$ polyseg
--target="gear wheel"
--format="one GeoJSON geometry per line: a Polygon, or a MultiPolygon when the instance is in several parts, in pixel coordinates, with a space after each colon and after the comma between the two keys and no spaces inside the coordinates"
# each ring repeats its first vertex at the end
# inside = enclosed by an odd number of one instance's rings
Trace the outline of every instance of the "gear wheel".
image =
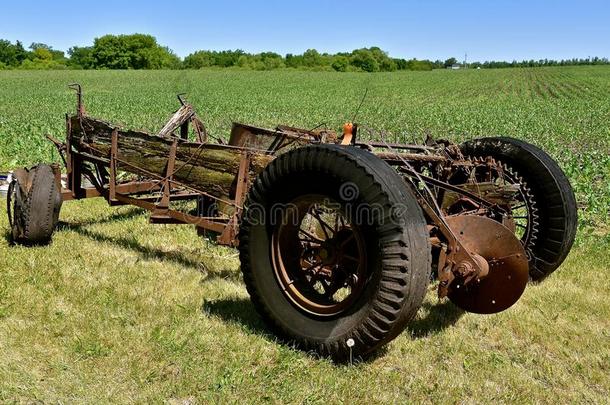
{"type": "MultiPolygon", "coordinates": [[[[522,176],[513,168],[500,160],[489,157],[468,157],[464,159],[470,164],[462,166],[464,177],[460,176],[453,176],[450,180],[452,184],[460,184],[467,183],[476,184],[484,181],[489,182],[501,181],[511,184],[519,185],[519,194],[517,199],[518,203],[502,208],[504,208],[510,213],[515,224],[515,232],[525,249],[529,259],[533,258],[532,248],[536,243],[538,237],[540,226],[538,208],[532,191],[522,176]]],[[[494,213],[489,211],[488,216],[498,220],[502,219],[494,213]]],[[[457,214],[454,209],[451,206],[448,210],[453,214],[457,214]]]]}

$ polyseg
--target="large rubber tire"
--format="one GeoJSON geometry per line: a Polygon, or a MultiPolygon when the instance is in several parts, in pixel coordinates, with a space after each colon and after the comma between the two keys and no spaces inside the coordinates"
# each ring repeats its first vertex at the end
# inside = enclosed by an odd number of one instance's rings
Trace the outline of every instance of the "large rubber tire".
{"type": "MultiPolygon", "coordinates": [[[[369,354],[401,333],[408,321],[415,315],[423,300],[430,277],[431,250],[426,223],[421,209],[403,180],[389,165],[369,152],[352,147],[343,147],[335,145],[320,145],[295,149],[278,157],[259,175],[251,188],[246,202],[239,235],[239,251],[244,280],[254,306],[265,321],[286,341],[304,350],[340,361],[369,354]],[[292,201],[296,197],[310,194],[326,195],[345,207],[352,203],[350,212],[359,212],[358,207],[382,207],[378,214],[366,223],[358,223],[366,232],[366,266],[370,277],[354,304],[344,312],[332,317],[319,317],[305,312],[289,301],[281,289],[273,268],[270,249],[274,225],[265,222],[263,218],[271,218],[272,207],[292,201]],[[347,196],[341,190],[344,185],[350,185],[357,193],[347,196]],[[352,338],[354,342],[351,355],[347,342],[352,338]]],[[[350,220],[358,222],[357,214],[350,220]]]]}
{"type": "Polygon", "coordinates": [[[544,279],[559,267],[568,254],[574,241],[577,228],[577,207],[575,197],[570,182],[556,162],[545,152],[537,147],[523,141],[507,137],[494,137],[473,140],[465,143],[460,147],[465,156],[480,157],[490,156],[499,160],[515,171],[525,181],[532,192],[537,209],[538,217],[537,237],[532,246],[525,247],[533,254],[530,258],[530,276],[532,280],[537,281],[544,279]]]}
{"type": "Polygon", "coordinates": [[[11,236],[13,242],[26,245],[44,245],[50,242],[58,221],[62,200],[60,192],[57,185],[52,167],[44,164],[40,164],[29,169],[20,169],[14,173],[9,189],[8,207],[9,221],[11,225],[11,236]]]}

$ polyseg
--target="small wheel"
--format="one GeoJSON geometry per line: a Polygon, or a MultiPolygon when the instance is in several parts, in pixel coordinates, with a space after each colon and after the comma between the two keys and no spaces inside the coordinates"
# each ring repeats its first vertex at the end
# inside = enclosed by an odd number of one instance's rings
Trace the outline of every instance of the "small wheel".
{"type": "Polygon", "coordinates": [[[43,245],[49,243],[58,222],[59,214],[62,202],[61,194],[57,185],[53,169],[50,165],[40,164],[29,169],[18,169],[13,174],[13,179],[9,186],[7,202],[7,209],[11,231],[12,242],[28,245],[43,245]]]}
{"type": "Polygon", "coordinates": [[[569,181],[556,162],[544,151],[523,141],[506,137],[495,137],[472,140],[461,145],[462,152],[468,157],[492,157],[504,165],[506,175],[522,185],[522,202],[514,213],[516,220],[517,232],[529,256],[530,278],[536,281],[543,279],[557,269],[567,256],[574,241],[577,227],[577,208],[574,194],[569,181]]]}
{"type": "Polygon", "coordinates": [[[404,181],[390,166],[370,153],[357,148],[323,145],[295,149],[278,157],[260,174],[250,190],[241,223],[239,237],[240,260],[245,283],[254,305],[263,318],[281,337],[303,349],[339,360],[346,360],[350,355],[359,356],[368,354],[397,336],[417,311],[424,297],[430,274],[430,243],[423,213],[404,181]]]}

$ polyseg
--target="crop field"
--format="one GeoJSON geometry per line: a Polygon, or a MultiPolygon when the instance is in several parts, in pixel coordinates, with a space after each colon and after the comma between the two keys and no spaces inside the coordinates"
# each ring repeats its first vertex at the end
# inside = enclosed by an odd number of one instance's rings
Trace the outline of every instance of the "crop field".
{"type": "Polygon", "coordinates": [[[528,286],[522,299],[507,312],[486,316],[465,313],[435,296],[436,286],[432,283],[424,305],[411,325],[378,356],[353,365],[338,365],[293,349],[276,341],[257,316],[241,281],[237,252],[199,238],[192,226],[148,225],[145,212],[131,207],[109,208],[100,200],[66,202],[62,209],[59,228],[50,247],[28,248],[8,245],[8,224],[2,199],[0,253],[0,402],[158,402],[181,403],[238,402],[306,403],[389,402],[478,403],[482,402],[607,403],[610,393],[610,296],[610,219],[610,66],[384,73],[377,74],[286,71],[260,72],[229,70],[177,71],[0,71],[0,172],[42,161],[59,161],[59,157],[44,135],[64,136],[64,114],[75,109],[75,96],[66,85],[76,81],[83,86],[87,112],[97,117],[156,132],[178,106],[176,94],[185,92],[212,134],[228,137],[232,120],[270,127],[281,124],[312,128],[322,125],[337,130],[349,119],[384,132],[387,141],[422,142],[427,135],[459,141],[479,136],[506,135],[526,140],[548,151],[568,174],[578,199],[580,224],[576,244],[564,265],[545,282],[528,286]]]}

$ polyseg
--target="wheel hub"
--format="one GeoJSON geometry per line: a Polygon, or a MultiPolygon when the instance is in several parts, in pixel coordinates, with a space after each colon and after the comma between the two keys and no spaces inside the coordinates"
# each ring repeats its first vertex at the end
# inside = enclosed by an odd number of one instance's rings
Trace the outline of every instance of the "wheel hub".
{"type": "Polygon", "coordinates": [[[274,233],[272,244],[272,260],[276,277],[285,295],[293,304],[310,314],[318,316],[329,316],[336,315],[348,309],[357,298],[363,287],[365,279],[365,252],[364,239],[359,228],[351,224],[335,203],[329,205],[328,198],[319,196],[305,196],[292,201],[288,208],[283,222],[274,233]]]}

